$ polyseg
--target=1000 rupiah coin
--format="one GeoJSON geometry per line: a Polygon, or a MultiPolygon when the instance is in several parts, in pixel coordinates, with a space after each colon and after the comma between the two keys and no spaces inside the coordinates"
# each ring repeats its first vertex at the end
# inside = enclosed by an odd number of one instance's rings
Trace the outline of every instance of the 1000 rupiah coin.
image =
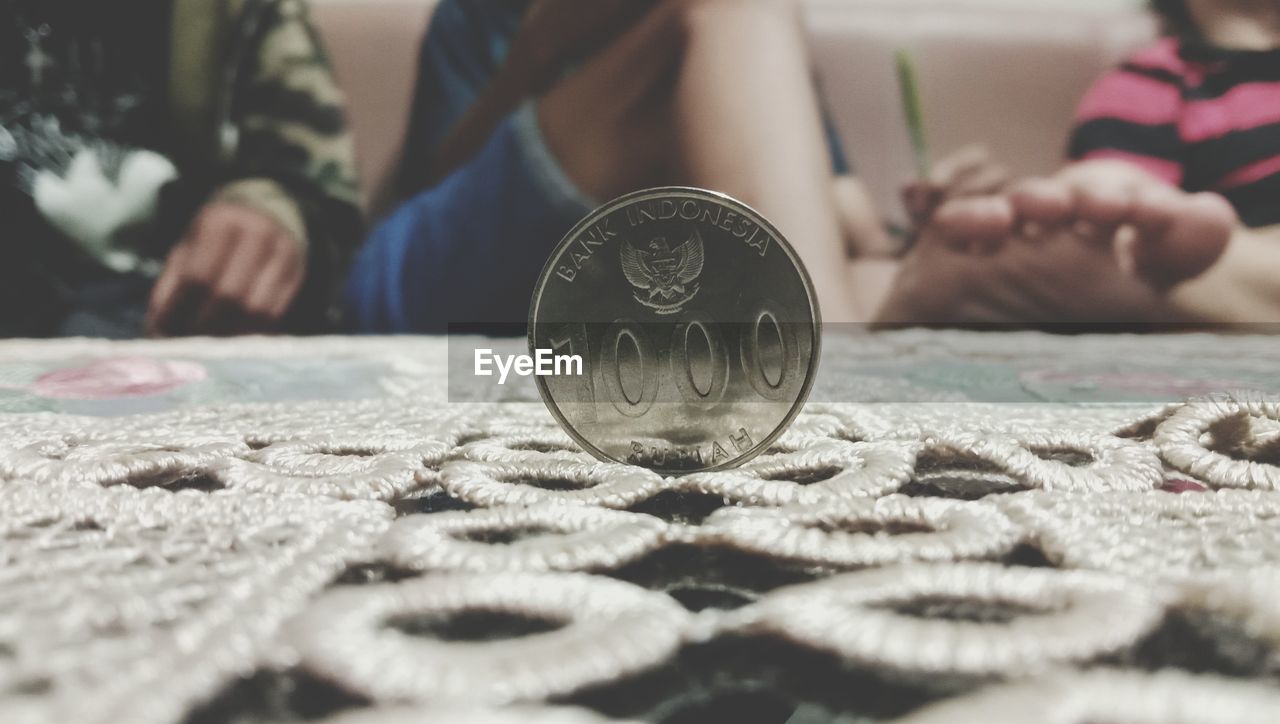
{"type": "Polygon", "coordinates": [[[601,207],[579,223],[559,244],[543,271],[533,295],[528,332],[530,348],[582,359],[581,375],[538,376],[539,391],[554,416],[583,447],[602,460],[639,465],[668,475],[731,468],[762,452],[794,419],[813,384],[820,348],[820,316],[812,284],[795,252],[774,226],[749,207],[725,195],[693,188],[660,188],[630,194],[601,207]]]}

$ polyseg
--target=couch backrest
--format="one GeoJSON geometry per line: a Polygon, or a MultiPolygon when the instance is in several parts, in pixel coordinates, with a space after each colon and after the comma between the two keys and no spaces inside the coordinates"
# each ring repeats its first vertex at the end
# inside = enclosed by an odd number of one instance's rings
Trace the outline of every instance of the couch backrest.
{"type": "MultiPolygon", "coordinates": [[[[815,63],[826,101],[860,175],[869,183],[881,208],[894,220],[902,220],[896,188],[912,174],[913,164],[894,70],[893,55],[900,47],[912,52],[917,66],[928,137],[936,158],[969,142],[984,142],[1018,174],[1049,172],[1060,162],[1074,107],[1091,80],[1155,34],[1154,21],[1132,3],[1107,4],[1038,0],[1013,3],[1008,0],[806,0],[815,63]]],[[[375,214],[385,208],[387,192],[405,134],[419,48],[435,0],[312,0],[315,17],[332,55],[340,83],[346,89],[368,204],[375,214]]]]}

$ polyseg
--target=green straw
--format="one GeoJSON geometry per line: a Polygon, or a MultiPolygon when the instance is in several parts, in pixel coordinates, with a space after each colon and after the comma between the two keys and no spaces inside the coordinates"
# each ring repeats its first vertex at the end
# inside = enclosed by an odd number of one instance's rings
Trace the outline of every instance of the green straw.
{"type": "Polygon", "coordinates": [[[917,176],[921,179],[929,178],[931,165],[929,149],[925,135],[922,108],[914,64],[908,50],[900,49],[895,53],[897,73],[908,130],[912,146],[917,176]]]}

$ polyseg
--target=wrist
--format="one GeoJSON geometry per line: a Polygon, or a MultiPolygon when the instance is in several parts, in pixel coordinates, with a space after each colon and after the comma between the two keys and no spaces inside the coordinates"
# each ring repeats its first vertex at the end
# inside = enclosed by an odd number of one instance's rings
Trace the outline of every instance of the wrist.
{"type": "Polygon", "coordinates": [[[305,221],[301,210],[296,201],[275,181],[263,178],[254,178],[235,181],[219,189],[212,198],[213,202],[234,204],[251,209],[272,219],[299,245],[300,250],[305,254],[307,250],[307,238],[305,221]]]}

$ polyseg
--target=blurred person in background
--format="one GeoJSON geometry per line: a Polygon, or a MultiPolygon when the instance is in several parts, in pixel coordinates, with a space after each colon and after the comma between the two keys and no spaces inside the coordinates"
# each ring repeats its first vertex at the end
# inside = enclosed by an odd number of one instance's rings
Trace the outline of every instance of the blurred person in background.
{"type": "Polygon", "coordinates": [[[934,322],[1271,324],[1280,321],[1280,0],[1154,0],[1153,5],[1165,24],[1165,36],[1098,81],[1082,102],[1068,152],[1073,162],[1053,177],[1023,181],[1002,194],[952,201],[938,209],[905,262],[879,318],[890,323],[934,322]]]}
{"type": "Polygon", "coordinates": [[[864,321],[873,310],[848,279],[850,257],[889,253],[892,246],[866,193],[848,172],[838,140],[825,120],[814,88],[796,0],[443,0],[436,10],[424,45],[402,176],[402,194],[411,198],[377,228],[358,258],[347,290],[351,316],[360,330],[382,332],[444,332],[450,323],[523,323],[538,274],[559,239],[598,204],[628,192],[658,185],[693,185],[726,192],[752,205],[773,221],[796,248],[814,280],[826,321],[864,321]]]}
{"type": "Polygon", "coordinates": [[[320,330],[332,326],[338,283],[362,234],[351,146],[344,120],[343,102],[301,0],[0,0],[0,204],[1,335],[10,336],[72,335],[130,337],[147,332],[164,335],[320,330]]]}

